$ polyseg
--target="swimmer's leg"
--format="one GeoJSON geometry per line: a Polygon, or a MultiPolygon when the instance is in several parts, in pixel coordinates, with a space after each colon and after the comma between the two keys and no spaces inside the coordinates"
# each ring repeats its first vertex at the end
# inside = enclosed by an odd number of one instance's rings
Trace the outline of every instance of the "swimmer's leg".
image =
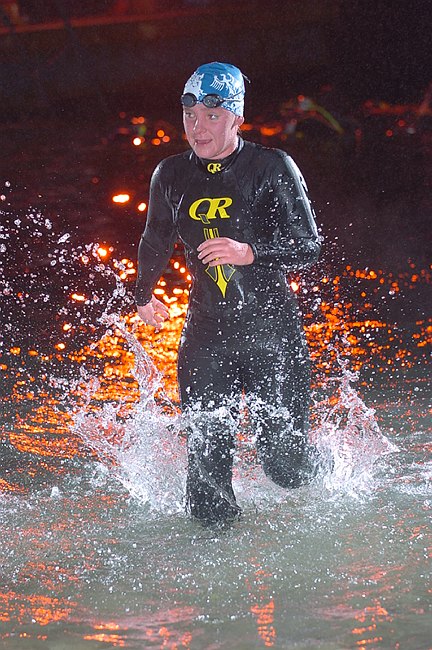
{"type": "Polygon", "coordinates": [[[188,450],[187,507],[190,514],[204,523],[211,524],[222,522],[236,518],[240,513],[232,487],[232,471],[234,447],[233,434],[220,421],[218,414],[212,414],[205,410],[202,414],[206,422],[197,423],[191,411],[186,411],[186,417],[194,422],[188,428],[188,450]]]}
{"type": "Polygon", "coordinates": [[[182,407],[186,424],[188,443],[187,510],[204,524],[214,524],[236,519],[240,513],[232,487],[232,472],[235,432],[238,413],[233,398],[237,384],[235,367],[226,356],[223,349],[211,348],[192,340],[183,340],[178,356],[178,377],[182,407]]]}
{"type": "Polygon", "coordinates": [[[310,395],[310,363],[307,348],[302,336],[276,340],[272,344],[254,350],[247,374],[247,392],[246,399],[256,433],[257,454],[266,475],[278,485],[285,488],[295,488],[310,482],[315,473],[316,455],[313,447],[308,443],[310,395]]]}

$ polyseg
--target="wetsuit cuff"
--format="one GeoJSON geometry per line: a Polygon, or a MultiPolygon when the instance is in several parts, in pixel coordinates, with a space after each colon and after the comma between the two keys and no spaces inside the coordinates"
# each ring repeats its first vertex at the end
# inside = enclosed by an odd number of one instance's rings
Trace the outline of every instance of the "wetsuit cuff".
{"type": "Polygon", "coordinates": [[[151,301],[152,297],[152,293],[143,293],[142,291],[138,290],[135,293],[135,302],[137,306],[144,306],[148,304],[151,301]]]}
{"type": "Polygon", "coordinates": [[[250,242],[247,242],[251,249],[253,254],[253,258],[254,258],[252,263],[256,262],[258,260],[259,254],[258,256],[258,251],[256,245],[250,242]]]}

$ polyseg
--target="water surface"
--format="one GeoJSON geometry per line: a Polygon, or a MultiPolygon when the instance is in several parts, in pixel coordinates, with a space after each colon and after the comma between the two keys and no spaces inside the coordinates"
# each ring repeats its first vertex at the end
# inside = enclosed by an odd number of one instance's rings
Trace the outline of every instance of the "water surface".
{"type": "MultiPolygon", "coordinates": [[[[426,650],[431,647],[431,493],[430,392],[427,373],[431,325],[425,306],[430,292],[430,268],[425,264],[424,245],[414,236],[388,244],[386,218],[397,199],[399,224],[412,203],[412,184],[377,204],[358,179],[358,159],[334,163],[335,141],[315,141],[319,165],[314,166],[308,148],[283,140],[278,145],[297,150],[317,191],[318,218],[327,240],[322,262],[303,278],[292,277],[301,302],[313,364],[312,436],[330,462],[311,485],[288,493],[269,484],[255,463],[252,439],[246,425],[239,432],[234,485],[245,514],[233,527],[207,530],[184,514],[185,448],[175,377],[176,349],[186,308],[189,282],[179,249],[157,290],[173,316],[160,335],[139,323],[133,306],[136,242],[144,222],[148,175],[158,159],[185,146],[176,125],[135,115],[119,118],[104,126],[43,124],[31,134],[22,124],[9,127],[3,171],[0,254],[2,277],[2,404],[0,486],[0,646],[7,648],[95,648],[246,649],[263,647],[337,650],[350,648],[426,650]],[[129,192],[126,204],[112,203],[112,197],[129,192]],[[364,229],[358,251],[351,236],[364,229]],[[144,138],[139,146],[130,142],[135,137],[144,138]]],[[[426,187],[418,186],[417,224],[426,203],[426,187]]],[[[381,171],[375,185],[387,192],[392,175],[381,171]]],[[[370,182],[373,158],[361,178],[370,182]]]]}

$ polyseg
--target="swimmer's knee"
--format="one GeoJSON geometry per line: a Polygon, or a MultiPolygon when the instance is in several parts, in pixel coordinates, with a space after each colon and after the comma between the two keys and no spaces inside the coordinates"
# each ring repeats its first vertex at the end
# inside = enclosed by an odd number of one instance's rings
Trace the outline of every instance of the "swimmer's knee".
{"type": "Polygon", "coordinates": [[[293,469],[293,468],[280,467],[268,466],[264,465],[263,468],[266,475],[270,479],[278,486],[287,489],[297,488],[310,482],[303,472],[300,468],[293,469]]]}
{"type": "Polygon", "coordinates": [[[288,489],[297,488],[310,483],[316,474],[315,467],[314,457],[310,454],[308,448],[303,451],[271,458],[267,457],[262,460],[262,464],[264,472],[274,483],[283,488],[288,489]]]}

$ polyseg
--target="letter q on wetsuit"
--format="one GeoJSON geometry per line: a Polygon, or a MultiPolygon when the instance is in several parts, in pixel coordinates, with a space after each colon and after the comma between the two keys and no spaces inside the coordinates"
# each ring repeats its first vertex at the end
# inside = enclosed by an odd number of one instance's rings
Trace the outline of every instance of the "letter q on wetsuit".
{"type": "Polygon", "coordinates": [[[315,262],[320,251],[320,243],[305,183],[297,166],[285,152],[240,140],[237,149],[226,159],[214,161],[202,160],[191,151],[169,157],[160,163],[152,176],[147,224],[139,245],[136,303],[143,306],[150,301],[154,287],[168,262],[177,238],[183,242],[187,265],[192,278],[188,312],[178,354],[178,378],[182,410],[189,414],[188,441],[189,462],[186,500],[192,515],[209,522],[232,517],[239,511],[232,488],[232,472],[236,409],[244,396],[255,432],[258,457],[266,474],[281,487],[297,487],[308,480],[305,476],[310,385],[310,363],[297,302],[287,280],[287,272],[299,270],[315,262]],[[243,266],[223,265],[207,268],[198,258],[197,246],[212,237],[226,237],[250,244],[255,259],[252,264],[243,266]]]}

